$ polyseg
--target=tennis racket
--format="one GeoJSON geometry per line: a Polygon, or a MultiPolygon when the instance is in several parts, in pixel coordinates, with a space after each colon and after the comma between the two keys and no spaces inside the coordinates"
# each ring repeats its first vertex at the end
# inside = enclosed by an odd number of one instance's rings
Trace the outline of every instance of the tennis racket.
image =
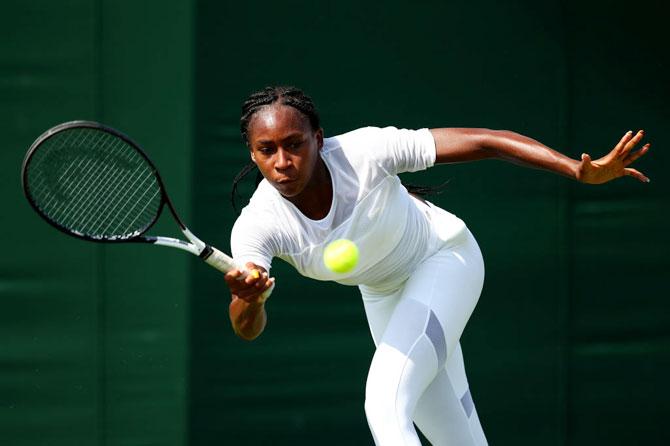
{"type": "MultiPolygon", "coordinates": [[[[225,273],[236,268],[243,272],[241,279],[252,273],[234,262],[232,258],[197,238],[180,219],[170,199],[157,169],[143,150],[127,136],[109,127],[91,121],[73,121],[57,125],[43,133],[29,148],[22,166],[22,181],[24,193],[34,210],[51,225],[69,235],[89,241],[109,243],[128,242],[146,243],[177,248],[194,254],[213,267],[225,273]],[[187,241],[170,237],[144,235],[156,222],[166,205],[187,241]]],[[[268,298],[271,288],[265,291],[263,298],[268,298]]]]}

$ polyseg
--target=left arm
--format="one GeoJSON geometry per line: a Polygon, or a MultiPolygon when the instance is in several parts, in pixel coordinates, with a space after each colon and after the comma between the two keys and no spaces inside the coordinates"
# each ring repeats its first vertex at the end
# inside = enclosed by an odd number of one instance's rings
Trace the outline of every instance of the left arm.
{"type": "Polygon", "coordinates": [[[633,149],[645,135],[641,129],[636,135],[628,131],[615,147],[606,155],[594,161],[586,154],[582,154],[581,161],[574,160],[552,149],[533,139],[510,131],[469,128],[439,128],[430,130],[435,141],[437,154],[436,163],[454,163],[472,161],[483,159],[502,159],[522,166],[550,171],[589,184],[600,184],[625,175],[631,176],[643,182],[649,182],[648,178],[640,172],[628,166],[649,150],[650,144],[646,144],[634,153],[633,149]]]}

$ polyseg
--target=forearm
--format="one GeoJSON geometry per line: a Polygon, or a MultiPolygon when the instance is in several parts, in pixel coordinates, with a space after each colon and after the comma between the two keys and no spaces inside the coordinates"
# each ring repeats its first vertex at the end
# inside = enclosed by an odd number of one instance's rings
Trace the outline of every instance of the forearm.
{"type": "Polygon", "coordinates": [[[547,170],[576,180],[579,162],[560,153],[531,138],[513,132],[501,130],[490,130],[482,139],[482,144],[485,150],[491,153],[492,157],[508,161],[526,167],[547,170]]]}
{"type": "Polygon", "coordinates": [[[431,130],[436,144],[436,163],[454,163],[467,162],[491,158],[504,160],[527,167],[546,170],[576,179],[579,162],[560,153],[531,138],[509,131],[478,128],[440,128],[431,130]]]}
{"type": "Polygon", "coordinates": [[[229,315],[233,329],[237,335],[246,340],[252,340],[259,336],[265,328],[267,320],[266,312],[264,307],[264,303],[250,303],[234,296],[229,306],[229,315]]]}

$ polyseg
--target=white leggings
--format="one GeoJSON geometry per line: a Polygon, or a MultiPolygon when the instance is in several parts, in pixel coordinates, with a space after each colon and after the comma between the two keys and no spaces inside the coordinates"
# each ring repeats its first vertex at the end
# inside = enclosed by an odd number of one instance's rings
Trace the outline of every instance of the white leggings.
{"type": "Polygon", "coordinates": [[[424,261],[400,289],[385,295],[374,294],[361,290],[369,324],[377,348],[370,367],[366,388],[365,412],[376,446],[420,446],[420,441],[414,427],[413,421],[433,446],[457,445],[462,446],[487,444],[468,386],[459,339],[481,293],[484,276],[484,265],[478,245],[470,232],[466,229],[456,245],[443,249],[424,261]]]}

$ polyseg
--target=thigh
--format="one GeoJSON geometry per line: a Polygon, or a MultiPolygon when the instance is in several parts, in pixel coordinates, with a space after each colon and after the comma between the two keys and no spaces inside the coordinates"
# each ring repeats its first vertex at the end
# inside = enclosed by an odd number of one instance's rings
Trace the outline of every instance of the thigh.
{"type": "MultiPolygon", "coordinates": [[[[464,329],[479,299],[482,290],[484,278],[484,265],[480,250],[474,238],[468,231],[462,242],[457,245],[441,250],[421,264],[408,280],[404,286],[400,300],[411,300],[422,304],[428,311],[425,322],[425,332],[434,344],[440,368],[457,345],[464,329]]],[[[403,312],[396,312],[393,317],[403,317],[403,312]]]]}
{"type": "Polygon", "coordinates": [[[401,294],[401,289],[390,294],[384,295],[370,295],[361,290],[362,297],[367,320],[375,346],[379,346],[383,335],[394,312],[399,302],[401,294]]]}
{"type": "MultiPolygon", "coordinates": [[[[434,330],[438,325],[444,333],[444,338],[447,348],[452,348],[457,342],[478,300],[482,288],[484,276],[484,266],[482,257],[475,239],[468,231],[462,243],[440,251],[423,262],[416,269],[400,289],[386,295],[370,294],[361,290],[367,320],[376,346],[379,346],[392,318],[398,319],[393,323],[400,327],[389,334],[389,338],[396,339],[399,333],[407,333],[409,338],[428,328],[435,342],[440,335],[434,330]],[[414,330],[406,331],[407,324],[414,326],[423,325],[418,332],[414,330]],[[431,311],[435,320],[431,321],[431,311]]],[[[445,352],[440,354],[443,363],[449,353],[445,352]]]]}
{"type": "Polygon", "coordinates": [[[413,415],[417,402],[438,371],[438,364],[432,343],[425,334],[426,321],[429,316],[429,309],[416,300],[400,298],[396,305],[380,340],[372,360],[366,385],[366,396],[365,409],[369,425],[377,445],[390,445],[421,446],[413,424],[413,415]]]}

